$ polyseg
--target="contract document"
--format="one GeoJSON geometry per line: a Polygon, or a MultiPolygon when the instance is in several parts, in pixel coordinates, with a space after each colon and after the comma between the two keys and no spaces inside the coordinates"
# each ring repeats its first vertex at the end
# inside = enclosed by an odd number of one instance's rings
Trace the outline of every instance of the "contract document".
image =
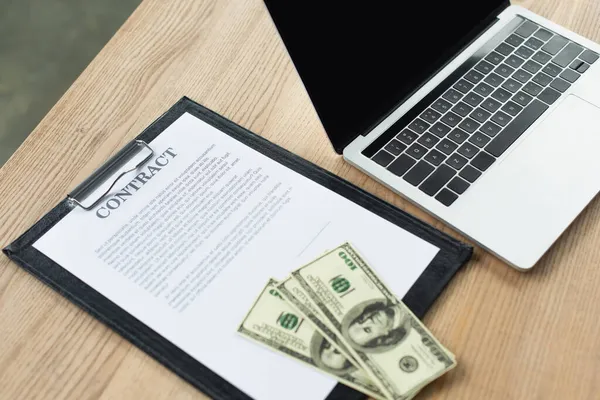
{"type": "Polygon", "coordinates": [[[148,144],[154,153],[148,161],[119,180],[112,190],[92,209],[75,208],[38,239],[32,246],[252,398],[266,400],[295,399],[325,399],[337,383],[334,379],[252,342],[237,333],[237,328],[269,278],[281,280],[291,271],[348,240],[359,250],[400,298],[408,291],[439,251],[437,247],[244,144],[189,113],[185,113],[148,144]]]}

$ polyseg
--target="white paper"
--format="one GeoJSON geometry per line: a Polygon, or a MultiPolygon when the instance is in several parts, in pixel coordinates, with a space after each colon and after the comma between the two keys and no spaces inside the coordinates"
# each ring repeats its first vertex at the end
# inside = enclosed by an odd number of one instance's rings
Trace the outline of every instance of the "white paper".
{"type": "Polygon", "coordinates": [[[353,243],[401,299],[433,258],[439,249],[250,148],[191,115],[185,113],[150,144],[158,156],[148,163],[160,168],[147,172],[155,174],[143,184],[133,179],[137,172],[120,180],[111,194],[121,191],[131,181],[137,189],[127,186],[131,195],[112,201],[110,210],[105,199],[93,212],[75,208],[34,244],[36,248],[193,357],[255,399],[265,400],[294,399],[324,399],[336,384],[332,378],[250,341],[237,333],[238,326],[269,278],[282,279],[293,269],[345,241],[353,243]],[[226,203],[213,209],[208,200],[216,196],[226,203]]]}

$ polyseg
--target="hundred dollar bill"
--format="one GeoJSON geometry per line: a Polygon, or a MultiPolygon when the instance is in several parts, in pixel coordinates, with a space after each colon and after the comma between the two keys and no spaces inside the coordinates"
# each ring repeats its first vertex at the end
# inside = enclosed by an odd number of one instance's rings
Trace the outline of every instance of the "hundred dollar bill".
{"type": "Polygon", "coordinates": [[[335,326],[328,321],[312,298],[306,293],[298,281],[292,277],[287,277],[276,286],[285,299],[301,313],[302,313],[318,332],[326,338],[331,344],[334,347],[348,359],[351,363],[360,368],[358,362],[354,359],[338,336],[335,332],[335,326]]]}
{"type": "Polygon", "coordinates": [[[326,319],[333,325],[349,351],[390,400],[405,400],[411,397],[414,392],[452,368],[456,365],[454,355],[444,348],[401,301],[399,301],[348,242],[293,272],[292,275],[302,286],[321,310],[326,319]]]}
{"type": "Polygon", "coordinates": [[[340,382],[376,399],[384,400],[385,398],[380,389],[367,377],[364,371],[354,366],[321,335],[314,328],[310,323],[289,304],[285,301],[275,286],[276,281],[271,279],[263,290],[239,327],[238,332],[245,336],[297,360],[298,360],[334,377],[340,382]]]}

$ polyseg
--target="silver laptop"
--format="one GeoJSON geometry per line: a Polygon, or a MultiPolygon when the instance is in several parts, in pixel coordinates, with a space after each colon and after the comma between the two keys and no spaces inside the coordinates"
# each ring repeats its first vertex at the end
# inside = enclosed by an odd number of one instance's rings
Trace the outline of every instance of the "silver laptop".
{"type": "Polygon", "coordinates": [[[600,185],[600,78],[599,45],[529,11],[503,1],[409,2],[357,2],[353,4],[305,0],[264,0],[335,150],[346,160],[413,203],[432,214],[519,270],[530,270],[597,193],[600,185]]]}

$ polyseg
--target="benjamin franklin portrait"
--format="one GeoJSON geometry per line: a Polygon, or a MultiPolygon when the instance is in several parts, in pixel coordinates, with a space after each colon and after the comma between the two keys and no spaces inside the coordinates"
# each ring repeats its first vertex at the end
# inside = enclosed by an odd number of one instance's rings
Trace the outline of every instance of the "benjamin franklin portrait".
{"type": "Polygon", "coordinates": [[[321,368],[333,374],[340,376],[355,371],[356,367],[350,363],[346,357],[334,347],[321,335],[316,331],[312,338],[310,347],[311,355],[315,363],[321,368]]]}
{"type": "Polygon", "coordinates": [[[368,353],[384,352],[398,345],[408,334],[410,330],[410,318],[400,305],[383,300],[369,300],[358,305],[349,311],[342,322],[342,333],[347,342],[355,349],[368,353]]]}

